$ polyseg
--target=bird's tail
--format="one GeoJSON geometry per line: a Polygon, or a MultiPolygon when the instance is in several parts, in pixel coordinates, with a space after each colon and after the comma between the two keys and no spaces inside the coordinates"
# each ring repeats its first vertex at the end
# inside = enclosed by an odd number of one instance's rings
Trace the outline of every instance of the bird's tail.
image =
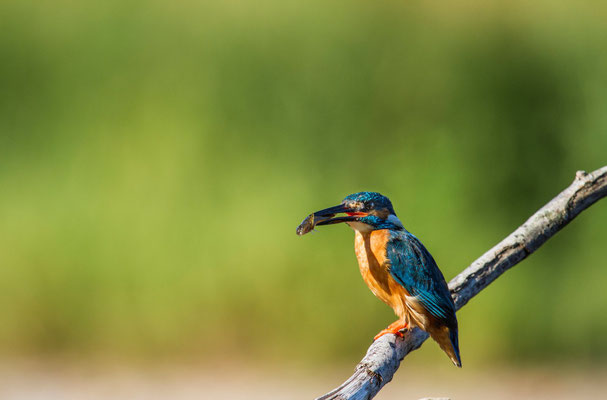
{"type": "Polygon", "coordinates": [[[457,328],[450,329],[444,326],[430,333],[432,338],[438,343],[441,348],[449,357],[454,364],[458,367],[462,366],[459,349],[458,332],[457,328]]]}
{"type": "Polygon", "coordinates": [[[456,366],[461,368],[462,365],[461,360],[459,348],[458,332],[457,328],[449,330],[449,336],[452,347],[452,352],[447,352],[447,353],[453,362],[456,366]]]}

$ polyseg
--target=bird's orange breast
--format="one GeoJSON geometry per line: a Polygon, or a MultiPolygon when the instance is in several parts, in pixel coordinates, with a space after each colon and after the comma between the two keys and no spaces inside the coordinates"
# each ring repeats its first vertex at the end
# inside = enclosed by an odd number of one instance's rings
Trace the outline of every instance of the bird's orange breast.
{"type": "Polygon", "coordinates": [[[366,233],[356,232],[355,241],[355,250],[358,261],[361,274],[364,280],[372,292],[380,299],[394,309],[395,313],[402,318],[405,317],[407,308],[405,303],[406,298],[409,294],[404,287],[398,284],[392,277],[389,271],[389,263],[386,253],[386,246],[390,238],[390,234],[389,230],[376,230],[366,233]]]}

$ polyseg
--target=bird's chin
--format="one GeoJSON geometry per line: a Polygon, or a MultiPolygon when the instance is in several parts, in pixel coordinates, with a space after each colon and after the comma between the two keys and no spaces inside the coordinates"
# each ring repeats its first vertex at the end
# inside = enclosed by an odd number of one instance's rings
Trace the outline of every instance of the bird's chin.
{"type": "Polygon", "coordinates": [[[373,227],[372,226],[362,222],[358,221],[348,221],[347,224],[354,230],[361,233],[367,233],[372,231],[373,227]]]}

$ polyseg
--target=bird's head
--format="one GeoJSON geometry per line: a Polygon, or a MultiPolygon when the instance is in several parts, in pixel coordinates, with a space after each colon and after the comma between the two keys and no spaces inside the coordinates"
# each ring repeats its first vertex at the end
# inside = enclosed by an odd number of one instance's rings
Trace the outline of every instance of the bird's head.
{"type": "Polygon", "coordinates": [[[362,232],[367,232],[380,229],[403,229],[403,225],[396,216],[391,202],[387,197],[375,192],[359,192],[347,196],[339,205],[315,212],[306,218],[298,228],[297,233],[302,235],[312,230],[315,225],[327,225],[345,222],[355,230],[362,232]],[[346,214],[341,216],[337,214],[346,214]]]}

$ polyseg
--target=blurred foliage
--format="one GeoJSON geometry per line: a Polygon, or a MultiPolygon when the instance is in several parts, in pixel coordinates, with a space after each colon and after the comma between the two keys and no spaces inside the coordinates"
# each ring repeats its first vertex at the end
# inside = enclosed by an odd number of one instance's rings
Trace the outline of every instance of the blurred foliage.
{"type": "MultiPolygon", "coordinates": [[[[353,235],[345,225],[328,228],[299,239],[294,228],[310,212],[338,203],[347,193],[373,189],[389,196],[406,227],[424,241],[449,279],[510,232],[572,181],[577,169],[592,170],[607,164],[607,53],[605,49],[607,6],[589,1],[461,1],[447,6],[444,2],[290,1],[54,1],[5,0],[1,3],[0,74],[0,355],[108,354],[120,357],[190,357],[203,360],[224,355],[227,348],[258,360],[357,360],[374,334],[393,320],[392,311],[373,297],[360,278],[353,251],[353,235]]],[[[491,362],[603,362],[607,361],[606,268],[607,205],[598,203],[517,268],[505,275],[459,313],[464,364],[491,362]]],[[[437,346],[424,346],[424,361],[446,360],[437,346]]]]}

